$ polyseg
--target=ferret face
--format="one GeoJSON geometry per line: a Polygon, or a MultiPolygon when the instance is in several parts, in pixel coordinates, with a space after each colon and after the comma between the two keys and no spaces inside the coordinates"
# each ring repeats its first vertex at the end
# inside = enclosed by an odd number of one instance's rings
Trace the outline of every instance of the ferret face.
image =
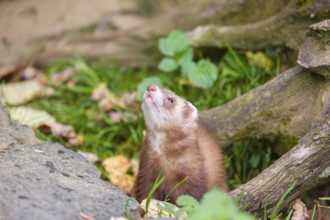
{"type": "Polygon", "coordinates": [[[160,88],[154,85],[149,85],[143,96],[142,108],[144,115],[146,125],[148,129],[168,129],[172,127],[183,127],[190,126],[194,125],[198,117],[198,112],[196,108],[189,102],[182,98],[178,96],[174,93],[168,90],[160,88]]]}

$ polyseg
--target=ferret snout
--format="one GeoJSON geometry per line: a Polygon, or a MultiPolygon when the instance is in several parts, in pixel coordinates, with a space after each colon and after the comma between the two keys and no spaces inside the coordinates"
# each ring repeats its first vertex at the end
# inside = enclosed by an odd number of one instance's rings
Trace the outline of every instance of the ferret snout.
{"type": "Polygon", "coordinates": [[[147,88],[148,93],[149,92],[153,92],[157,90],[157,87],[154,85],[149,85],[147,88]]]}

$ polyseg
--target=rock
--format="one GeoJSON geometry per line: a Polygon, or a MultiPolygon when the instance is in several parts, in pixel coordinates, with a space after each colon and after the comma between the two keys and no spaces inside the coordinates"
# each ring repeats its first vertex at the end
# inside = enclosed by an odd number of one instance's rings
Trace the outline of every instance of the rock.
{"type": "Polygon", "coordinates": [[[35,134],[32,128],[25,126],[18,125],[16,122],[12,121],[8,118],[7,114],[1,103],[0,104],[0,134],[8,134],[19,143],[23,144],[27,143],[34,144],[41,142],[35,137],[35,134]]]}
{"type": "Polygon", "coordinates": [[[309,27],[308,38],[304,43],[299,51],[297,63],[304,67],[324,76],[325,78],[330,79],[330,19],[328,19],[315,24],[314,24],[309,27]]]}
{"type": "Polygon", "coordinates": [[[111,217],[127,216],[128,217],[139,218],[139,205],[136,200],[127,196],[109,183],[100,179],[100,173],[96,167],[90,163],[80,155],[66,148],[59,144],[42,142],[37,144],[33,143],[33,138],[26,142],[23,137],[29,137],[24,132],[30,133],[29,129],[18,125],[10,121],[4,113],[2,106],[0,106],[0,177],[0,219],[22,220],[27,219],[82,219],[80,215],[89,216],[98,220],[107,220],[111,217]],[[17,129],[16,133],[11,130],[17,129]]]}

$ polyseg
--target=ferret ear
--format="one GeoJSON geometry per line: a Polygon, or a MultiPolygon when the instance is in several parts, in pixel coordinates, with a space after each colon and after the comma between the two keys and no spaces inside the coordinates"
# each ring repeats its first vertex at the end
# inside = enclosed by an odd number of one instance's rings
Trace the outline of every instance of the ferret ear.
{"type": "Polygon", "coordinates": [[[198,111],[196,107],[192,104],[189,102],[185,103],[187,104],[183,113],[183,118],[189,122],[196,120],[198,117],[198,111]]]}

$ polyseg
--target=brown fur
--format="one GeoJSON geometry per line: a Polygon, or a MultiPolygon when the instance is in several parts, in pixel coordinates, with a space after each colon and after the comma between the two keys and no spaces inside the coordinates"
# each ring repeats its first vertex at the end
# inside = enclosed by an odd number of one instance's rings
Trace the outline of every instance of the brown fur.
{"type": "Polygon", "coordinates": [[[176,201],[177,197],[183,194],[187,194],[192,196],[199,200],[207,191],[213,188],[219,188],[225,191],[228,190],[225,171],[224,170],[221,152],[216,139],[207,129],[201,121],[196,129],[192,129],[188,131],[183,131],[179,129],[171,130],[165,130],[166,140],[162,145],[161,154],[157,155],[150,145],[150,139],[156,131],[148,131],[146,136],[144,145],[141,152],[140,161],[140,170],[137,178],[136,191],[136,197],[139,202],[146,198],[154,183],[158,175],[163,176],[167,176],[165,180],[155,192],[153,198],[159,200],[164,200],[166,196],[176,184],[188,176],[188,180],[171,193],[168,199],[173,203],[176,201]],[[163,168],[163,174],[160,173],[163,168]]]}
{"type": "MultiPolygon", "coordinates": [[[[192,196],[199,200],[208,191],[213,188],[218,188],[227,191],[228,189],[225,170],[224,170],[222,154],[216,138],[200,120],[196,118],[196,126],[187,127],[181,126],[182,127],[175,126],[163,128],[154,128],[154,130],[148,130],[145,138],[144,143],[140,156],[139,172],[136,183],[136,199],[140,202],[147,197],[158,175],[161,177],[166,176],[165,180],[155,192],[152,197],[158,200],[165,200],[168,193],[172,190],[174,186],[188,176],[186,181],[170,194],[168,198],[170,203],[174,203],[179,196],[183,194],[187,194],[192,196]],[[158,134],[164,135],[160,146],[156,149],[152,144],[158,134]]],[[[187,105],[182,117],[188,117],[191,113],[187,105]]]]}

